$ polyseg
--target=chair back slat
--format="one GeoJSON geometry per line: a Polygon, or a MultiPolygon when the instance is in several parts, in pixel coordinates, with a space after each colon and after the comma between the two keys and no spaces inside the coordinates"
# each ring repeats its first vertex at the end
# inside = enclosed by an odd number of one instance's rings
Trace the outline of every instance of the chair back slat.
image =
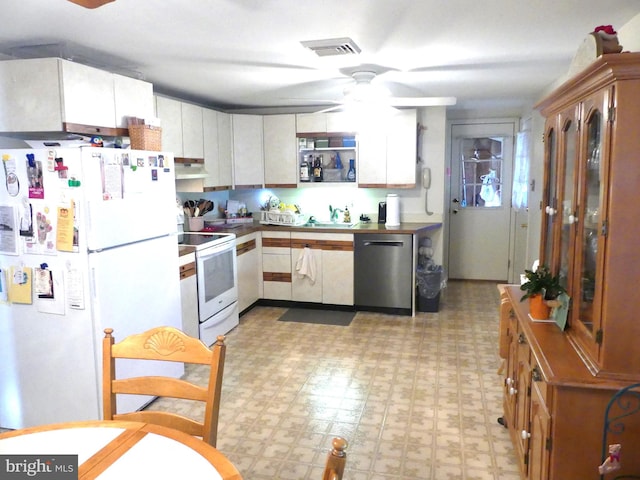
{"type": "Polygon", "coordinates": [[[183,380],[169,377],[155,377],[136,377],[114,380],[112,384],[112,391],[117,394],[127,394],[150,395],[158,397],[166,397],[197,400],[203,402],[207,402],[208,389],[183,380]]]}

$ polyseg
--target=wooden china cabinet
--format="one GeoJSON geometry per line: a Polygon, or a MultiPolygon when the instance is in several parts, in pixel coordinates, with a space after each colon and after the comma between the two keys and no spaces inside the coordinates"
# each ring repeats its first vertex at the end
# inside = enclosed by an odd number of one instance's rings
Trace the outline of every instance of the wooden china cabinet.
{"type": "MultiPolygon", "coordinates": [[[[540,102],[537,107],[546,119],[544,138],[545,164],[540,260],[559,275],[571,298],[567,328],[563,331],[554,323],[532,322],[528,315],[528,302],[519,301],[522,294],[517,285],[502,287],[501,324],[501,352],[506,360],[504,391],[504,422],[509,429],[524,480],[599,479],[598,466],[601,462],[603,415],[609,399],[619,388],[640,381],[640,269],[640,192],[640,53],[604,54],[540,102]]],[[[640,473],[640,422],[628,424],[620,441],[623,445],[623,469],[615,473],[640,473]]]]}

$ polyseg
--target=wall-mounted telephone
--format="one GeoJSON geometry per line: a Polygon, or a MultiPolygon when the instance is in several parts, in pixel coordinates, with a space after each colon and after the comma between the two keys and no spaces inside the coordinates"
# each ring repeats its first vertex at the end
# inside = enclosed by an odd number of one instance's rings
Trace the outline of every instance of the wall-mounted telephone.
{"type": "Polygon", "coordinates": [[[429,167],[425,167],[422,171],[422,182],[423,188],[428,189],[430,188],[431,184],[431,171],[429,167]]]}
{"type": "MultiPolygon", "coordinates": [[[[429,189],[431,185],[431,170],[428,166],[422,169],[422,185],[425,190],[429,189]]],[[[430,212],[428,206],[428,192],[425,191],[425,212],[428,216],[433,215],[433,212],[430,212]]]]}

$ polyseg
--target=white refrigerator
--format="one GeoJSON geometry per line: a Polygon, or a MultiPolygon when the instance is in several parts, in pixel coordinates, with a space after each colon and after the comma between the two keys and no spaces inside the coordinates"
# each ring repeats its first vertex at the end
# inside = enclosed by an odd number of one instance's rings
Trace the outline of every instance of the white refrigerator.
{"type": "MultiPolygon", "coordinates": [[[[172,154],[166,153],[87,147],[51,148],[1,150],[0,184],[0,427],[15,429],[49,423],[98,419],[102,417],[101,395],[102,341],[104,328],[113,327],[116,342],[128,335],[163,325],[181,327],[180,292],[175,207],[175,174],[172,154]]],[[[137,373],[180,376],[184,373],[183,365],[170,362],[156,362],[153,372],[136,361],[117,361],[117,368],[126,377],[137,373]]],[[[153,398],[130,396],[119,400],[119,409],[129,411],[141,408],[153,398]]]]}

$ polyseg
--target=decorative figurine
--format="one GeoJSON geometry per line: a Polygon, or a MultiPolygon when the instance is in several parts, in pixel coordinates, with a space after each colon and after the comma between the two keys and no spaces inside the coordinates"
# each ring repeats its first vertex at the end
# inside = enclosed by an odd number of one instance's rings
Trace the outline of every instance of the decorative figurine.
{"type": "Polygon", "coordinates": [[[617,33],[614,28],[610,25],[602,25],[595,28],[594,33],[598,35],[601,39],[602,51],[603,54],[614,53],[620,53],[623,47],[619,44],[618,40],[617,33]]]}
{"type": "Polygon", "coordinates": [[[602,465],[598,466],[598,470],[601,475],[617,470],[621,468],[620,456],[620,452],[622,447],[621,444],[610,444],[609,447],[609,456],[605,460],[602,465]]]}

